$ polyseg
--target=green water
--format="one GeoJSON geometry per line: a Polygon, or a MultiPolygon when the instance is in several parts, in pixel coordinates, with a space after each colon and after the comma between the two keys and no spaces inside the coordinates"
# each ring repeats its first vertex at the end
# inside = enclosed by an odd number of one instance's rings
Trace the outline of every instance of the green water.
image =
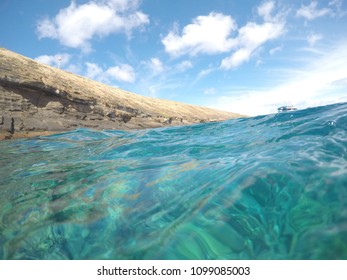
{"type": "Polygon", "coordinates": [[[0,142],[0,259],[347,259],[347,104],[337,104],[288,113],[207,124],[136,131],[132,132],[79,130],[47,137],[0,142]]]}

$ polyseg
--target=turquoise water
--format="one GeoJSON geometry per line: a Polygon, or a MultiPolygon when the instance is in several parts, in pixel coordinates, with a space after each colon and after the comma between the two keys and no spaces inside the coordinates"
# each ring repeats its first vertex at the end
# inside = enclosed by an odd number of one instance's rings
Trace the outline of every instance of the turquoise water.
{"type": "Polygon", "coordinates": [[[287,113],[190,126],[165,128],[129,132],[80,130],[40,138],[0,142],[0,259],[347,259],[347,103],[328,106],[287,113]]]}

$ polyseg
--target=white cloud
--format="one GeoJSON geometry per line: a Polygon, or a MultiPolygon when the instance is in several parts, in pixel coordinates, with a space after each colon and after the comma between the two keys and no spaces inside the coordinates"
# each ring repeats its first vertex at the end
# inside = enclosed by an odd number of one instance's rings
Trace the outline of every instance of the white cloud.
{"type": "Polygon", "coordinates": [[[92,79],[101,79],[99,78],[103,75],[103,71],[102,68],[97,65],[98,64],[88,62],[86,63],[87,69],[87,74],[86,72],[87,77],[91,78],[92,79]]]}
{"type": "Polygon", "coordinates": [[[107,69],[106,74],[110,77],[118,81],[125,82],[130,82],[128,83],[134,82],[136,77],[135,74],[134,70],[130,65],[126,64],[123,64],[119,66],[115,66],[107,69]]]}
{"type": "Polygon", "coordinates": [[[316,43],[318,41],[322,39],[324,37],[320,34],[310,34],[307,38],[307,40],[310,46],[313,47],[316,43]]]}
{"type": "Polygon", "coordinates": [[[267,1],[269,2],[265,2],[260,6],[258,7],[257,12],[258,10],[258,15],[262,17],[266,21],[271,21],[272,19],[272,13],[274,9],[275,5],[273,1],[267,1]]]}
{"type": "Polygon", "coordinates": [[[239,30],[239,34],[238,39],[240,45],[249,46],[249,48],[255,48],[259,46],[267,41],[278,37],[282,34],[283,30],[283,23],[278,23],[266,22],[262,24],[257,24],[252,22],[243,27],[239,30]]]}
{"type": "Polygon", "coordinates": [[[82,75],[82,67],[79,63],[75,64],[71,63],[73,64],[70,64],[65,67],[64,66],[64,70],[69,71],[69,72],[77,74],[82,75]]]}
{"type": "Polygon", "coordinates": [[[331,0],[328,5],[331,6],[341,7],[342,5],[343,0],[331,0]]]}
{"type": "Polygon", "coordinates": [[[266,42],[273,39],[277,38],[283,34],[284,30],[284,23],[280,22],[266,22],[262,24],[258,24],[251,22],[246,25],[239,30],[239,34],[236,40],[237,40],[239,48],[228,57],[222,60],[221,65],[221,69],[229,69],[234,68],[245,62],[249,60],[251,56],[256,50],[258,48],[266,42]]]}
{"type": "Polygon", "coordinates": [[[151,58],[151,59],[148,63],[148,65],[153,72],[153,73],[157,74],[163,72],[164,70],[164,66],[160,59],[156,58],[151,58]]]}
{"type": "Polygon", "coordinates": [[[138,10],[139,1],[135,0],[100,0],[98,1],[90,1],[84,4],[78,5],[73,0],[68,7],[61,9],[57,15],[52,19],[46,18],[38,22],[37,26],[37,30],[39,38],[46,38],[57,39],[62,45],[74,48],[80,48],[86,51],[91,50],[90,42],[95,36],[100,37],[104,37],[114,33],[125,33],[130,36],[132,30],[143,26],[149,23],[149,16],[138,10]]]}
{"type": "Polygon", "coordinates": [[[347,9],[346,11],[344,7],[343,9],[343,0],[331,0],[328,5],[332,10],[332,16],[341,17],[343,17],[347,15],[347,9]]]}
{"type": "Polygon", "coordinates": [[[130,9],[137,9],[139,5],[140,1],[141,0],[104,0],[100,2],[103,3],[105,3],[111,6],[115,9],[120,12],[122,12],[126,11],[130,9]]]}
{"type": "Polygon", "coordinates": [[[180,56],[186,54],[192,55],[192,56],[203,53],[212,54],[227,52],[234,45],[233,40],[229,38],[232,31],[236,30],[236,25],[233,19],[229,16],[219,13],[211,13],[206,16],[199,16],[194,19],[192,24],[185,26],[182,31],[182,35],[175,29],[169,32],[169,34],[162,39],[162,43],[164,44],[166,52],[173,56],[180,56]]]}
{"type": "Polygon", "coordinates": [[[267,42],[267,41],[275,39],[281,36],[284,32],[285,22],[282,14],[273,14],[275,7],[274,1],[267,1],[258,7],[257,11],[259,16],[263,18],[265,22],[261,24],[258,24],[254,22],[249,22],[238,30],[238,35],[235,39],[236,44],[235,51],[228,57],[223,59],[220,66],[221,68],[226,70],[238,67],[240,65],[248,61],[258,48],[267,42]]]}
{"type": "Polygon", "coordinates": [[[44,37],[52,38],[56,39],[58,37],[58,33],[55,26],[53,22],[47,18],[44,19],[39,21],[37,25],[37,31],[40,39],[41,38],[46,38],[44,37]]]}
{"type": "Polygon", "coordinates": [[[49,65],[54,67],[58,67],[63,68],[68,65],[69,62],[72,56],[66,53],[58,53],[60,54],[52,55],[42,55],[38,57],[35,58],[35,60],[41,63],[49,65]]]}
{"type": "MultiPolygon", "coordinates": [[[[294,105],[300,109],[340,102],[347,102],[347,97],[346,93],[347,89],[347,66],[345,62],[347,59],[347,42],[324,51],[325,54],[318,58],[316,54],[313,59],[303,69],[287,69],[283,82],[279,82],[270,87],[257,90],[230,90],[228,95],[219,98],[214,107],[220,109],[250,115],[258,115],[263,114],[276,113],[279,106],[288,105],[294,105]]],[[[278,80],[278,77],[273,76],[274,80],[278,80]]]]}
{"type": "Polygon", "coordinates": [[[245,62],[248,61],[251,55],[252,51],[252,49],[242,48],[233,53],[230,57],[223,59],[221,63],[221,68],[226,69],[236,68],[236,67],[245,62]]]}
{"type": "MultiPolygon", "coordinates": [[[[275,6],[275,1],[266,1],[257,8],[258,15],[265,21],[261,25],[254,22],[249,22],[244,26],[238,29],[234,20],[231,16],[218,13],[211,13],[206,16],[199,16],[193,19],[193,23],[185,26],[182,30],[181,35],[176,25],[170,33],[161,40],[165,47],[165,51],[171,55],[176,57],[184,55],[211,54],[218,54],[232,51],[229,57],[222,60],[220,67],[225,70],[237,67],[243,63],[248,61],[259,47],[268,41],[280,37],[284,32],[285,23],[284,20],[284,15],[280,13],[274,14],[275,6]]],[[[203,76],[205,72],[201,72],[198,78],[203,76]]]]}
{"type": "Polygon", "coordinates": [[[133,67],[127,64],[123,64],[118,66],[114,66],[109,68],[105,70],[101,67],[98,65],[94,63],[87,62],[85,67],[87,67],[85,75],[90,78],[102,82],[107,83],[111,83],[111,80],[116,80],[122,82],[126,82],[131,83],[135,81],[136,77],[133,67]]]}
{"type": "Polygon", "coordinates": [[[193,67],[193,65],[191,61],[187,60],[183,61],[177,65],[177,69],[182,72],[183,72],[193,67]]]}
{"type": "Polygon", "coordinates": [[[262,65],[263,64],[264,64],[263,60],[259,59],[256,61],[256,67],[258,67],[262,65]]]}
{"type": "Polygon", "coordinates": [[[317,3],[316,1],[312,1],[308,6],[302,5],[300,9],[298,10],[296,14],[298,17],[302,17],[308,20],[313,20],[319,17],[321,17],[330,14],[332,12],[330,8],[326,8],[318,9],[317,7],[317,3]]]}
{"type": "Polygon", "coordinates": [[[210,67],[210,68],[202,70],[198,73],[197,79],[194,81],[196,82],[202,78],[208,75],[214,71],[217,69],[215,69],[210,67]]]}

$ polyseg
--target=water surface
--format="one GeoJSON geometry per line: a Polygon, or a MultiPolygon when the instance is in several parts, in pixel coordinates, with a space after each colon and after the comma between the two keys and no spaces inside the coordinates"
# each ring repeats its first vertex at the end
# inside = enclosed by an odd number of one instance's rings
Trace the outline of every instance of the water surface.
{"type": "Polygon", "coordinates": [[[80,130],[44,137],[0,142],[0,259],[347,259],[347,103],[293,112],[190,126],[142,130],[133,132],[80,130]]]}

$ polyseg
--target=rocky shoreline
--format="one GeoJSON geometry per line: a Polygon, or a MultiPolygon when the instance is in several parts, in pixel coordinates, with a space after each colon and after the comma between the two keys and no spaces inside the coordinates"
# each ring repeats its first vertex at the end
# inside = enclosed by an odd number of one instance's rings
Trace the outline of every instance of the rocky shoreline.
{"type": "Polygon", "coordinates": [[[29,138],[41,136],[47,136],[59,133],[63,132],[61,131],[42,131],[28,132],[30,131],[24,132],[19,132],[13,133],[2,131],[0,131],[0,141],[5,140],[11,140],[25,138],[29,138]]]}
{"type": "Polygon", "coordinates": [[[185,125],[204,122],[221,121],[232,118],[242,117],[242,115],[171,101],[146,97],[125,91],[52,67],[45,65],[0,47],[0,123],[1,139],[12,139],[20,137],[27,137],[41,135],[48,133],[67,131],[82,127],[101,130],[106,129],[128,130],[169,126],[185,125]]]}

